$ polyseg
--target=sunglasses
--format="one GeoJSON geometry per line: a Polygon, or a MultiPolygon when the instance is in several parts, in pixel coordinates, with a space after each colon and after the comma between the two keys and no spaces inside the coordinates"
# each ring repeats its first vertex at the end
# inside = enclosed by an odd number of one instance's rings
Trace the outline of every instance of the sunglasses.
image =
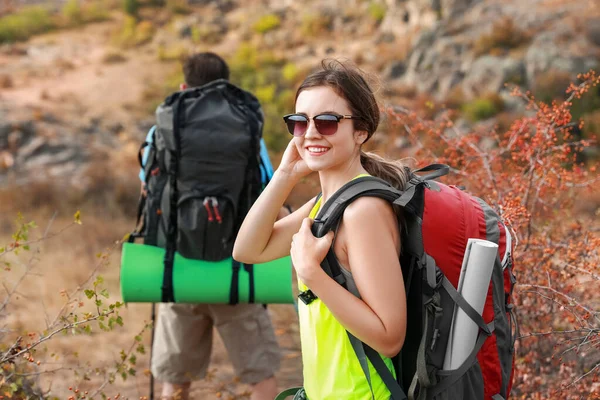
{"type": "MultiPolygon", "coordinates": [[[[327,136],[335,134],[337,131],[339,122],[344,119],[359,119],[361,118],[350,115],[343,115],[328,113],[324,113],[314,116],[312,119],[314,122],[316,130],[322,135],[327,136]]],[[[289,133],[296,137],[304,136],[308,128],[310,118],[302,114],[289,114],[282,117],[287,126],[289,133]]]]}

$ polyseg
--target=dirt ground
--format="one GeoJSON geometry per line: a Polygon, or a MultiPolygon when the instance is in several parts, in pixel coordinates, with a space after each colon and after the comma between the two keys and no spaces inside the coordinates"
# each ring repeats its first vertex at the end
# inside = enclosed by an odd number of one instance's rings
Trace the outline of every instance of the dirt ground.
{"type": "Polygon", "coordinates": [[[166,73],[172,70],[172,64],[158,62],[153,51],[139,49],[124,52],[110,45],[111,35],[116,28],[116,22],[110,22],[88,25],[77,31],[63,31],[35,37],[25,44],[12,45],[0,51],[0,75],[10,78],[10,84],[0,89],[0,102],[17,111],[19,107],[38,108],[47,112],[59,113],[66,117],[76,118],[95,117],[123,123],[130,122],[139,115],[133,115],[130,109],[132,104],[138,103],[146,87],[151,83],[164,81],[166,73]],[[107,58],[115,54],[121,54],[124,58],[117,62],[106,62],[107,58]]]}

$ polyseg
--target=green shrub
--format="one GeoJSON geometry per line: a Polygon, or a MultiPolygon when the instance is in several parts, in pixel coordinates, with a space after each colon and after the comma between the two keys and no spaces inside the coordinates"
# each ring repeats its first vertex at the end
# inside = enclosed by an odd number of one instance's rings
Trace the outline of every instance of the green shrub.
{"type": "Polygon", "coordinates": [[[62,13],[67,22],[68,25],[78,25],[83,22],[82,11],[78,0],[68,0],[64,5],[62,9],[62,13]]]}
{"type": "Polygon", "coordinates": [[[105,4],[101,0],[89,1],[82,3],[81,0],[68,0],[63,6],[59,14],[51,14],[48,9],[41,7],[26,7],[14,13],[0,18],[0,43],[21,41],[26,40],[35,35],[44,33],[55,29],[76,26],[86,23],[105,20],[109,18],[109,14],[105,4]]]}
{"type": "Polygon", "coordinates": [[[25,40],[34,35],[46,32],[57,27],[47,9],[40,7],[27,7],[17,12],[0,18],[0,43],[20,41],[25,40]]]}
{"type": "Polygon", "coordinates": [[[302,34],[309,37],[316,37],[326,33],[332,30],[333,26],[333,18],[331,15],[323,14],[318,14],[308,13],[303,15],[300,28],[302,34]]]}
{"type": "Polygon", "coordinates": [[[68,0],[61,9],[62,19],[61,27],[72,27],[81,25],[87,23],[102,21],[109,18],[109,14],[105,5],[100,0],[96,0],[91,2],[83,2],[80,0],[68,0]]]}
{"type": "Polygon", "coordinates": [[[263,34],[272,30],[277,29],[281,25],[281,21],[280,17],[274,14],[268,14],[263,16],[253,25],[253,29],[258,33],[263,34]]]}
{"type": "Polygon", "coordinates": [[[123,0],[123,10],[129,15],[134,17],[138,17],[137,16],[139,9],[139,4],[138,0],[123,0]]]}
{"type": "Polygon", "coordinates": [[[463,105],[462,110],[466,118],[471,121],[475,122],[493,117],[504,109],[504,103],[498,94],[487,94],[463,105]]]}
{"type": "Polygon", "coordinates": [[[370,2],[368,6],[368,12],[371,17],[371,18],[375,20],[375,22],[379,24],[384,18],[386,14],[386,7],[378,2],[370,2]]]}
{"type": "Polygon", "coordinates": [[[142,21],[138,23],[134,17],[130,16],[126,16],[122,26],[113,39],[114,44],[121,47],[135,47],[147,43],[152,39],[154,32],[154,27],[150,21],[142,21]]]}
{"type": "Polygon", "coordinates": [[[289,141],[289,135],[286,130],[281,117],[293,109],[294,92],[293,83],[290,79],[293,75],[296,75],[289,63],[272,52],[262,50],[249,43],[242,43],[228,62],[230,67],[232,82],[256,95],[261,103],[265,116],[265,122],[263,132],[266,144],[271,151],[278,152],[283,150],[289,141]]]}
{"type": "Polygon", "coordinates": [[[277,88],[277,84],[272,84],[264,86],[260,86],[256,88],[255,95],[262,104],[270,103],[274,101],[276,96],[277,88]]]}
{"type": "Polygon", "coordinates": [[[183,47],[181,45],[177,46],[171,46],[167,48],[163,45],[159,45],[157,52],[157,56],[158,60],[164,62],[180,61],[187,55],[187,50],[183,47]]]}
{"type": "Polygon", "coordinates": [[[282,76],[285,81],[292,83],[297,79],[299,73],[298,69],[294,63],[286,63],[284,67],[282,69],[282,76]]]}
{"type": "Polygon", "coordinates": [[[223,38],[223,34],[216,26],[212,25],[204,24],[198,25],[200,26],[195,25],[191,27],[191,36],[192,42],[197,44],[201,43],[206,44],[215,44],[220,42],[223,38]]]}

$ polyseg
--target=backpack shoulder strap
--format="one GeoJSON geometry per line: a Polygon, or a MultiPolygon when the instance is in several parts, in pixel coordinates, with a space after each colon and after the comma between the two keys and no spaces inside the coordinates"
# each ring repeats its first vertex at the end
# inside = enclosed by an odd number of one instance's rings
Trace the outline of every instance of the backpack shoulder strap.
{"type": "Polygon", "coordinates": [[[402,192],[396,189],[388,183],[381,179],[370,176],[365,176],[350,181],[337,191],[326,203],[322,205],[313,225],[313,234],[317,237],[322,237],[336,226],[346,207],[355,200],[360,197],[369,196],[382,198],[392,202],[403,194],[402,192]]]}
{"type": "MultiPolygon", "coordinates": [[[[368,176],[359,178],[349,182],[340,189],[323,205],[313,225],[313,232],[317,237],[322,236],[331,230],[337,231],[345,208],[355,200],[361,197],[370,196],[381,198],[392,203],[402,196],[403,192],[396,189],[386,182],[376,177],[368,176]]],[[[400,384],[396,381],[378,353],[348,332],[348,338],[358,358],[370,388],[372,397],[374,396],[367,361],[370,360],[376,370],[390,391],[392,400],[403,400],[407,398],[400,384]]],[[[322,266],[326,273],[348,290],[339,265],[333,251],[333,243],[332,247],[323,261],[322,266]]],[[[358,292],[353,294],[358,296],[358,292]]]]}

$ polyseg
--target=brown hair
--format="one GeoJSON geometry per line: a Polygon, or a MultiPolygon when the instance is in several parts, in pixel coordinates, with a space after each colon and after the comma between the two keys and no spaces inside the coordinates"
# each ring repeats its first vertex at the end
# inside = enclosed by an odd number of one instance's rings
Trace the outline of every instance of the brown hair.
{"type": "Polygon", "coordinates": [[[198,87],[218,79],[223,79],[228,80],[230,74],[228,65],[221,57],[214,53],[210,52],[201,52],[192,55],[185,60],[183,66],[183,71],[186,84],[190,87],[198,87]]]}
{"type": "MultiPolygon", "coordinates": [[[[340,96],[346,100],[351,110],[351,114],[358,119],[352,119],[355,130],[368,132],[366,142],[374,134],[379,124],[380,118],[379,107],[373,92],[359,69],[336,60],[323,60],[321,64],[322,69],[309,75],[302,83],[296,93],[296,100],[302,91],[311,88],[325,86],[332,88],[340,96]]],[[[388,182],[399,189],[403,189],[410,177],[410,170],[403,162],[387,160],[373,153],[360,151],[360,162],[367,172],[388,182]]]]}

